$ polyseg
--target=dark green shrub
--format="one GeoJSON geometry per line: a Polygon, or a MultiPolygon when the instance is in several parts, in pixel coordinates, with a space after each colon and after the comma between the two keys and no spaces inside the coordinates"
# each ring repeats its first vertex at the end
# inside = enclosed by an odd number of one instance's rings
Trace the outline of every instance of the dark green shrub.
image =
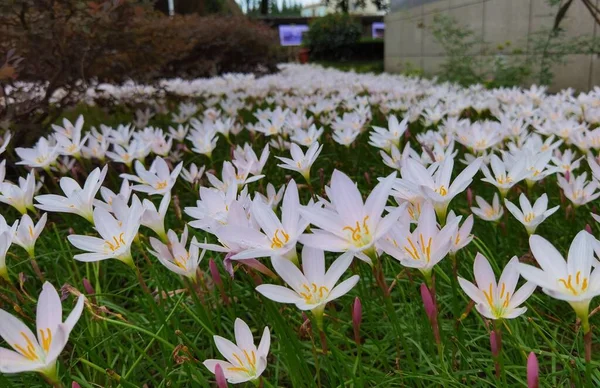
{"type": "Polygon", "coordinates": [[[352,55],[352,45],[357,43],[360,39],[361,35],[361,26],[353,18],[346,14],[332,14],[313,20],[310,24],[309,30],[306,37],[306,45],[310,48],[311,58],[333,60],[346,59],[352,55]]]}

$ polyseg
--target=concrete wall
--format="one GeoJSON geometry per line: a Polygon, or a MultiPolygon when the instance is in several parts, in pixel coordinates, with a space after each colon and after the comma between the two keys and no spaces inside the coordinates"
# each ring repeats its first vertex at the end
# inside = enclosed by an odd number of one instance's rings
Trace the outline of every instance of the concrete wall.
{"type": "MultiPolygon", "coordinates": [[[[385,70],[391,72],[402,72],[411,66],[422,69],[427,76],[436,74],[444,60],[443,51],[428,30],[436,14],[441,13],[451,16],[464,26],[469,28],[492,49],[510,42],[510,50],[504,49],[504,53],[508,53],[519,47],[525,52],[532,33],[552,26],[557,9],[548,6],[547,0],[391,0],[391,11],[385,18],[386,27],[385,40],[385,70]]],[[[600,58],[596,55],[572,55],[567,58],[567,64],[554,67],[554,82],[551,89],[556,90],[572,86],[578,90],[587,90],[600,83],[600,58]]],[[[569,36],[578,36],[584,34],[599,36],[600,32],[594,20],[581,1],[574,1],[561,25],[565,28],[569,36]]],[[[479,46],[472,55],[485,55],[479,46]]]]}

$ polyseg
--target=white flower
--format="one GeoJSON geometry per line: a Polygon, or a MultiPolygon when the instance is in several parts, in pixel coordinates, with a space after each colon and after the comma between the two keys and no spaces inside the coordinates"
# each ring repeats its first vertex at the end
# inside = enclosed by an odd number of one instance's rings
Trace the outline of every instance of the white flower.
{"type": "Polygon", "coordinates": [[[62,305],[60,297],[56,290],[50,283],[46,282],[38,299],[36,319],[36,335],[21,321],[6,311],[0,309],[0,335],[15,351],[0,347],[0,372],[9,374],[32,371],[38,372],[54,383],[58,383],[58,377],[56,371],[56,360],[66,345],[72,330],[83,312],[85,297],[80,295],[76,305],[66,320],[62,323],[62,305]]]}
{"type": "Polygon", "coordinates": [[[5,131],[3,138],[0,138],[0,154],[1,154],[5,152],[9,144],[12,137],[12,133],[9,131],[5,131]]]}
{"type": "Polygon", "coordinates": [[[528,282],[515,292],[519,276],[518,266],[519,262],[516,256],[511,259],[503,271],[497,284],[493,270],[487,259],[482,254],[478,253],[475,259],[473,269],[477,286],[461,277],[458,277],[459,284],[466,294],[475,302],[475,306],[478,312],[488,319],[510,319],[515,318],[525,313],[527,309],[519,306],[527,300],[535,290],[536,286],[533,282],[528,282]]]}
{"type": "Polygon", "coordinates": [[[87,178],[83,188],[73,179],[69,177],[62,177],[60,180],[60,186],[65,196],[52,194],[38,195],[35,198],[38,203],[35,207],[48,212],[60,212],[77,214],[93,223],[93,209],[94,199],[103,182],[106,175],[108,166],[105,166],[101,171],[98,167],[92,171],[87,178]]]}
{"type": "Polygon", "coordinates": [[[314,143],[318,141],[324,131],[324,127],[317,128],[313,123],[306,131],[301,128],[297,127],[295,128],[294,133],[289,139],[300,145],[306,146],[310,146],[314,143]]]}
{"type": "Polygon", "coordinates": [[[36,211],[33,205],[33,198],[36,186],[35,183],[35,176],[33,172],[28,174],[26,180],[19,176],[19,186],[8,182],[4,182],[0,184],[0,202],[5,203],[15,208],[22,214],[26,214],[28,210],[36,211]]]}
{"type": "Polygon", "coordinates": [[[524,193],[520,195],[519,200],[521,209],[520,209],[505,198],[505,204],[507,208],[516,219],[523,224],[530,235],[535,233],[536,228],[547,218],[556,212],[560,206],[548,209],[548,199],[547,194],[544,193],[540,198],[538,198],[532,207],[524,193]]]}
{"type": "Polygon", "coordinates": [[[373,126],[373,132],[371,132],[369,144],[388,151],[392,145],[398,147],[402,136],[408,127],[408,115],[400,123],[395,115],[390,115],[388,118],[388,128],[373,126]]]}
{"type": "Polygon", "coordinates": [[[479,207],[471,207],[471,211],[476,215],[486,221],[498,222],[504,213],[504,208],[500,204],[498,193],[495,193],[492,201],[492,205],[488,204],[482,197],[476,195],[475,200],[479,207]]]}
{"type": "Polygon", "coordinates": [[[297,186],[293,179],[288,183],[281,209],[281,222],[270,207],[259,197],[254,198],[251,208],[251,215],[263,232],[247,226],[229,224],[219,229],[218,236],[247,248],[231,257],[235,260],[239,260],[262,257],[285,256],[292,260],[297,262],[296,244],[300,235],[309,224],[300,217],[300,207],[297,186]]]}
{"type": "Polygon", "coordinates": [[[390,193],[395,177],[395,172],[379,182],[365,202],[354,182],[340,171],[336,170],[332,174],[331,185],[327,192],[332,206],[328,208],[322,208],[315,206],[304,207],[300,210],[302,217],[318,228],[312,228],[312,233],[302,235],[299,240],[302,244],[332,252],[342,252],[351,251],[360,259],[370,263],[370,256],[375,256],[374,246],[375,242],[385,235],[398,219],[404,210],[403,206],[399,208],[382,218],[382,214],[390,193]]]}
{"type": "Polygon", "coordinates": [[[433,203],[435,209],[441,221],[445,220],[448,205],[454,197],[465,190],[471,183],[474,176],[478,171],[482,163],[481,159],[477,159],[471,163],[450,183],[452,173],[454,164],[454,158],[448,157],[438,165],[427,169],[419,163],[411,159],[407,160],[405,165],[401,172],[402,177],[399,183],[402,183],[413,191],[420,190],[425,198],[433,203]]]}
{"type": "MultiPolygon", "coordinates": [[[[473,227],[474,221],[473,215],[469,215],[465,220],[462,225],[456,231],[456,232],[452,237],[452,243],[450,249],[450,253],[454,254],[458,251],[466,246],[472,241],[473,237],[471,233],[473,227]]],[[[455,222],[454,220],[459,217],[455,215],[454,211],[450,211],[446,220],[449,225],[455,222]]]]}
{"type": "Polygon", "coordinates": [[[354,142],[360,133],[361,133],[359,129],[356,129],[349,127],[334,131],[332,138],[339,144],[344,145],[348,147],[354,142]]]}
{"type": "Polygon", "coordinates": [[[587,181],[587,174],[585,171],[583,174],[577,177],[572,173],[569,180],[562,176],[558,176],[557,180],[558,182],[558,186],[562,189],[564,194],[573,204],[576,207],[583,205],[595,200],[600,197],[600,191],[597,191],[600,186],[597,180],[587,181]]]}
{"type": "Polygon", "coordinates": [[[164,220],[170,204],[171,198],[171,193],[167,192],[161,200],[158,210],[152,201],[145,199],[143,201],[143,211],[140,222],[144,226],[148,227],[156,233],[162,241],[167,241],[167,236],[165,232],[164,220]]]}
{"type": "Polygon", "coordinates": [[[263,178],[265,175],[256,175],[249,178],[250,171],[252,168],[252,163],[248,164],[245,169],[236,169],[231,162],[225,161],[223,164],[221,178],[222,176],[222,181],[220,180],[214,175],[210,173],[206,173],[207,178],[212,186],[221,191],[226,192],[232,186],[238,189],[248,184],[263,178]]]}
{"type": "Polygon", "coordinates": [[[180,239],[178,239],[174,231],[170,230],[168,231],[166,240],[168,244],[163,243],[154,237],[150,237],[150,243],[154,250],[149,250],[166,268],[175,273],[188,278],[194,281],[197,279],[197,271],[200,263],[204,256],[205,252],[204,250],[200,256],[198,243],[195,237],[192,238],[190,245],[189,250],[186,249],[188,234],[188,230],[186,225],[180,239]]]}
{"type": "Polygon", "coordinates": [[[222,337],[216,335],[213,337],[218,350],[225,357],[226,361],[211,359],[205,360],[203,363],[206,368],[214,374],[216,366],[220,366],[228,382],[234,384],[257,380],[264,371],[267,364],[267,358],[270,347],[270,332],[268,327],[265,327],[258,349],[254,344],[254,340],[251,330],[245,322],[237,318],[234,325],[236,344],[222,337]]]}
{"type": "Polygon", "coordinates": [[[302,253],[302,273],[296,265],[287,260],[275,257],[272,261],[275,271],[292,289],[276,285],[259,285],[256,289],[259,293],[271,300],[281,303],[294,303],[299,310],[310,310],[314,314],[320,329],[322,328],[322,319],[323,311],[327,303],[346,294],[355,286],[359,279],[359,275],[354,275],[335,286],[351,264],[353,257],[351,253],[346,253],[336,259],[326,273],[324,254],[322,250],[304,246],[302,253]]]}
{"type": "Polygon", "coordinates": [[[199,167],[194,163],[189,164],[189,170],[185,168],[182,168],[181,173],[181,177],[186,181],[194,185],[198,183],[201,179],[203,175],[205,170],[205,166],[199,167]]]}
{"type": "Polygon", "coordinates": [[[117,220],[106,210],[102,208],[96,208],[93,213],[93,218],[94,224],[101,238],[82,235],[70,235],[67,237],[70,243],[77,248],[89,252],[74,255],[74,259],[79,261],[88,262],[92,262],[114,258],[122,261],[133,268],[135,265],[132,259],[130,250],[131,246],[140,226],[140,220],[142,213],[142,209],[139,201],[133,201],[133,203],[126,220],[122,221],[117,220]]]}
{"type": "Polygon", "coordinates": [[[537,235],[532,235],[529,240],[530,249],[540,268],[525,264],[519,263],[519,271],[525,279],[541,287],[544,292],[554,298],[569,302],[578,316],[583,322],[584,332],[589,332],[588,315],[590,300],[600,294],[600,270],[596,268],[597,262],[594,256],[594,245],[598,243],[587,231],[581,231],[575,237],[570,247],[566,262],[562,256],[550,242],[537,235]]]}
{"type": "Polygon", "coordinates": [[[440,229],[437,224],[435,212],[431,203],[425,201],[419,218],[417,228],[411,232],[407,214],[404,214],[404,219],[393,227],[387,235],[377,246],[405,266],[419,269],[423,274],[428,282],[430,278],[433,267],[443,259],[450,251],[453,245],[452,237],[457,233],[461,216],[457,217],[440,229]]]}
{"type": "Polygon", "coordinates": [[[200,229],[210,233],[214,233],[220,227],[227,224],[227,219],[233,202],[236,201],[237,193],[237,187],[232,186],[225,192],[212,188],[200,187],[199,193],[201,198],[196,202],[196,207],[185,207],[183,212],[196,220],[189,223],[191,227],[200,229]]]}
{"type": "Polygon", "coordinates": [[[503,198],[509,190],[516,184],[525,178],[528,174],[526,162],[526,158],[522,157],[514,161],[514,163],[510,167],[496,155],[491,155],[490,162],[492,173],[484,164],[482,167],[482,171],[485,177],[481,180],[490,183],[498,188],[503,198]]]}
{"type": "Polygon", "coordinates": [[[290,150],[292,159],[281,157],[275,157],[280,160],[285,164],[279,164],[278,167],[299,172],[305,178],[307,182],[310,182],[310,169],[322,150],[322,145],[315,141],[308,149],[305,155],[296,143],[291,143],[290,150]]]}
{"type": "Polygon", "coordinates": [[[22,217],[19,223],[13,240],[15,244],[20,246],[27,251],[31,258],[35,256],[35,244],[38,238],[45,226],[47,219],[47,213],[44,213],[36,224],[34,225],[33,221],[29,215],[25,214],[22,217]]]}
{"type": "Polygon", "coordinates": [[[64,127],[60,127],[56,125],[51,125],[56,132],[55,135],[56,142],[59,147],[59,154],[65,155],[79,157],[82,147],[88,139],[89,134],[85,135],[82,140],[81,134],[84,122],[84,118],[81,114],[74,125],[70,123],[67,119],[63,119],[64,127]]]}
{"type": "Polygon", "coordinates": [[[25,165],[32,168],[38,167],[47,170],[55,163],[59,155],[59,146],[55,144],[51,144],[47,139],[41,137],[33,148],[25,148],[19,147],[14,150],[22,160],[16,163],[19,165],[25,165]]]}
{"type": "Polygon", "coordinates": [[[163,195],[171,190],[176,181],[179,174],[183,166],[183,162],[180,162],[171,172],[168,165],[164,159],[159,156],[157,156],[147,171],[140,161],[136,161],[135,168],[137,175],[127,174],[121,174],[120,177],[139,184],[132,186],[132,189],[138,191],[154,195],[159,194],[163,195]]]}

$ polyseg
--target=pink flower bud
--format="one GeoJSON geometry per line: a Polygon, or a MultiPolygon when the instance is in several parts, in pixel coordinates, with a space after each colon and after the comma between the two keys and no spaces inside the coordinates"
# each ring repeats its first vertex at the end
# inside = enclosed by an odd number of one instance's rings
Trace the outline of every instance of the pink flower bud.
{"type": "Polygon", "coordinates": [[[425,310],[427,315],[430,320],[434,319],[436,314],[436,310],[431,293],[429,289],[425,283],[422,283],[420,288],[422,300],[424,305],[425,310]]]}
{"type": "Polygon", "coordinates": [[[588,224],[586,224],[585,228],[586,232],[590,233],[588,234],[593,234],[592,231],[592,229],[590,225],[588,224]]]}
{"type": "Polygon", "coordinates": [[[531,352],[528,357],[527,362],[527,378],[528,388],[539,388],[539,367],[537,358],[534,352],[531,352]]]}
{"type": "Polygon", "coordinates": [[[356,297],[353,306],[352,318],[353,324],[354,333],[355,341],[358,345],[360,342],[360,327],[362,319],[362,305],[359,297],[356,297]]]}
{"type": "Polygon", "coordinates": [[[83,278],[83,285],[85,290],[88,295],[93,295],[95,294],[95,290],[91,283],[87,278],[83,278]]]}
{"type": "Polygon", "coordinates": [[[490,346],[492,354],[495,357],[497,357],[499,353],[499,347],[497,335],[496,331],[491,331],[490,336],[490,346]]]}
{"type": "Polygon", "coordinates": [[[215,371],[216,383],[218,388],[227,388],[227,382],[222,368],[220,364],[215,365],[215,371]]]}
{"type": "Polygon", "coordinates": [[[566,171],[565,174],[565,178],[568,183],[570,180],[570,171],[566,171]]]}
{"type": "Polygon", "coordinates": [[[81,388],[80,384],[79,384],[76,382],[72,382],[71,388],[81,388]]]}
{"type": "Polygon", "coordinates": [[[469,208],[472,207],[473,201],[473,193],[471,188],[470,187],[466,189],[467,200],[469,208]]]}
{"type": "Polygon", "coordinates": [[[221,279],[219,271],[213,259],[209,259],[209,266],[210,272],[214,282],[218,287],[222,286],[222,279],[221,279]]]}

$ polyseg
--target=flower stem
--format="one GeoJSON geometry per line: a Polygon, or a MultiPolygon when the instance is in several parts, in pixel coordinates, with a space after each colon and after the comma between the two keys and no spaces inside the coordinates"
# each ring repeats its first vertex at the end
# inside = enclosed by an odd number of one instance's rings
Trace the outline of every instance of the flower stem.
{"type": "Polygon", "coordinates": [[[42,283],[44,283],[45,279],[43,273],[42,273],[38,264],[33,254],[30,255],[31,264],[35,274],[42,283]]]}

